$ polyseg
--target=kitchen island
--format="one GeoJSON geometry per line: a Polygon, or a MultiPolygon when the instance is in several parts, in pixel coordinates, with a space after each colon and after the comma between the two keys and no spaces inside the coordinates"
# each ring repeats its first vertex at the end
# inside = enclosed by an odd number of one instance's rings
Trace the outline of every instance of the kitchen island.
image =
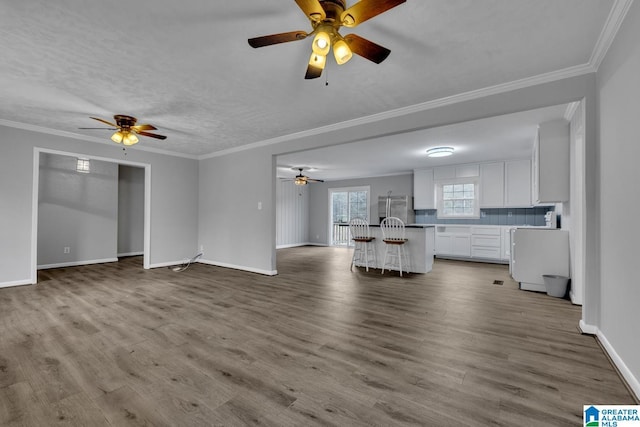
{"type": "MultiPolygon", "coordinates": [[[[405,226],[405,235],[408,240],[405,244],[405,248],[410,261],[408,271],[412,273],[426,273],[432,271],[433,262],[435,251],[435,231],[433,225],[413,224],[405,226]]],[[[379,225],[370,225],[370,234],[376,239],[372,242],[375,246],[377,262],[374,268],[381,269],[384,258],[385,249],[385,245],[379,225]]],[[[364,267],[364,263],[356,263],[356,266],[364,267]]],[[[405,266],[403,264],[403,271],[405,266]]]]}

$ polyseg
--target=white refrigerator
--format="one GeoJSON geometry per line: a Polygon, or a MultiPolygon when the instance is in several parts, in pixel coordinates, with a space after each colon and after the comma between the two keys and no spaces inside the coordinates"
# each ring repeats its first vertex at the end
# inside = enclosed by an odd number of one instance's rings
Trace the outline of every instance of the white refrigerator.
{"type": "Polygon", "coordinates": [[[546,292],[546,287],[544,282],[543,275],[557,275],[569,277],[570,270],[569,251],[569,233],[565,230],[546,228],[513,228],[511,232],[511,251],[510,268],[513,279],[520,283],[520,289],[535,291],[546,292]]]}

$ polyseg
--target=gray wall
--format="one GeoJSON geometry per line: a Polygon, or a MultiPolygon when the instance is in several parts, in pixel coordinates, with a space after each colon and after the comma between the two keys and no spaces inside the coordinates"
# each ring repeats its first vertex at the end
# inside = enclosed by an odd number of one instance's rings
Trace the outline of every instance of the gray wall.
{"type": "Polygon", "coordinates": [[[640,208],[640,194],[638,190],[638,164],[640,157],[640,145],[638,135],[638,120],[640,116],[640,43],[640,3],[634,2],[621,28],[598,73],[598,86],[600,105],[600,140],[601,236],[601,272],[600,316],[599,328],[630,371],[636,375],[636,393],[640,394],[639,378],[640,368],[640,340],[636,339],[640,322],[640,311],[637,306],[640,299],[640,289],[637,269],[640,235],[640,229],[637,225],[640,208]]]}
{"type": "Polygon", "coordinates": [[[0,266],[0,286],[31,283],[35,279],[31,264],[33,247],[32,242],[32,214],[34,206],[32,196],[33,168],[33,146],[29,144],[22,144],[20,139],[16,141],[23,132],[18,130],[0,127],[0,266]]]}
{"type": "Polygon", "coordinates": [[[144,249],[144,169],[139,167],[135,167],[120,165],[118,168],[118,229],[117,250],[118,256],[137,255],[143,253],[144,249]]]}
{"type": "Polygon", "coordinates": [[[121,148],[111,143],[102,144],[15,128],[0,126],[0,213],[2,220],[0,224],[0,286],[31,283],[35,281],[35,270],[31,263],[33,253],[35,260],[35,239],[32,235],[32,216],[37,206],[33,201],[34,151],[35,147],[106,159],[112,159],[116,162],[133,162],[151,165],[151,206],[149,263],[153,266],[177,263],[190,256],[197,250],[198,160],[181,158],[129,148],[126,156],[121,148]]]}
{"type": "Polygon", "coordinates": [[[75,265],[116,260],[116,245],[118,202],[117,198],[118,190],[117,182],[118,168],[116,164],[91,160],[90,173],[80,173],[76,171],[76,158],[45,153],[41,153],[39,172],[38,239],[38,268],[47,268],[65,265],[75,265]],[[69,248],[69,253],[64,253],[64,247],[69,248]]]}
{"type": "Polygon", "coordinates": [[[204,253],[202,262],[267,274],[275,274],[275,247],[276,243],[275,198],[276,181],[274,159],[267,148],[257,148],[241,152],[202,160],[199,167],[199,229],[198,242],[204,253]],[[247,173],[250,179],[246,179],[247,173]]]}
{"type": "Polygon", "coordinates": [[[329,198],[328,200],[329,189],[348,187],[370,186],[370,192],[369,199],[370,203],[369,216],[369,220],[371,224],[378,224],[379,222],[377,201],[379,196],[386,196],[388,191],[392,191],[393,195],[413,195],[413,174],[403,175],[346,180],[310,184],[310,205],[309,238],[311,242],[324,245],[329,244],[329,198]]]}

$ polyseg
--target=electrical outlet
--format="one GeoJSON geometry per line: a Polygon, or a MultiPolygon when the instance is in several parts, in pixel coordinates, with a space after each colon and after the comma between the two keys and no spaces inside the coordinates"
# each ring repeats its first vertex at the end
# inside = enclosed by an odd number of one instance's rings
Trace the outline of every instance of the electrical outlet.
{"type": "Polygon", "coordinates": [[[204,246],[202,245],[200,245],[200,252],[203,252],[204,250],[204,246]]]}
{"type": "Polygon", "coordinates": [[[69,254],[70,252],[70,247],[64,247],[64,251],[63,249],[64,254],[69,254]]]}
{"type": "Polygon", "coordinates": [[[258,202],[258,210],[262,210],[262,202],[258,202]]]}

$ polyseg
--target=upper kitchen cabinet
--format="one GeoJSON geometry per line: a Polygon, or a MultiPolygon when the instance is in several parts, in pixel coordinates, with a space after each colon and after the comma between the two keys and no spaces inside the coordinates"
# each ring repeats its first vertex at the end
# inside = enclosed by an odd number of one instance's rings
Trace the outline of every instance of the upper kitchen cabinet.
{"type": "Polygon", "coordinates": [[[530,207],[532,198],[531,191],[531,162],[528,158],[523,160],[513,160],[504,162],[505,173],[504,192],[504,207],[530,207]]]}
{"type": "Polygon", "coordinates": [[[414,209],[419,210],[436,209],[435,203],[434,182],[434,178],[433,169],[419,169],[414,171],[414,209]]]}
{"type": "Polygon", "coordinates": [[[497,162],[493,163],[486,163],[480,164],[480,208],[499,208],[504,207],[504,162],[497,162]]]}
{"type": "Polygon", "coordinates": [[[532,198],[535,204],[563,202],[569,200],[569,191],[570,185],[569,172],[570,164],[569,123],[565,120],[561,119],[539,124],[537,138],[534,144],[532,171],[532,198]]]}
{"type": "Polygon", "coordinates": [[[479,176],[479,164],[460,164],[462,165],[448,166],[444,166],[433,168],[434,180],[443,180],[459,178],[464,178],[475,177],[479,176]]]}

